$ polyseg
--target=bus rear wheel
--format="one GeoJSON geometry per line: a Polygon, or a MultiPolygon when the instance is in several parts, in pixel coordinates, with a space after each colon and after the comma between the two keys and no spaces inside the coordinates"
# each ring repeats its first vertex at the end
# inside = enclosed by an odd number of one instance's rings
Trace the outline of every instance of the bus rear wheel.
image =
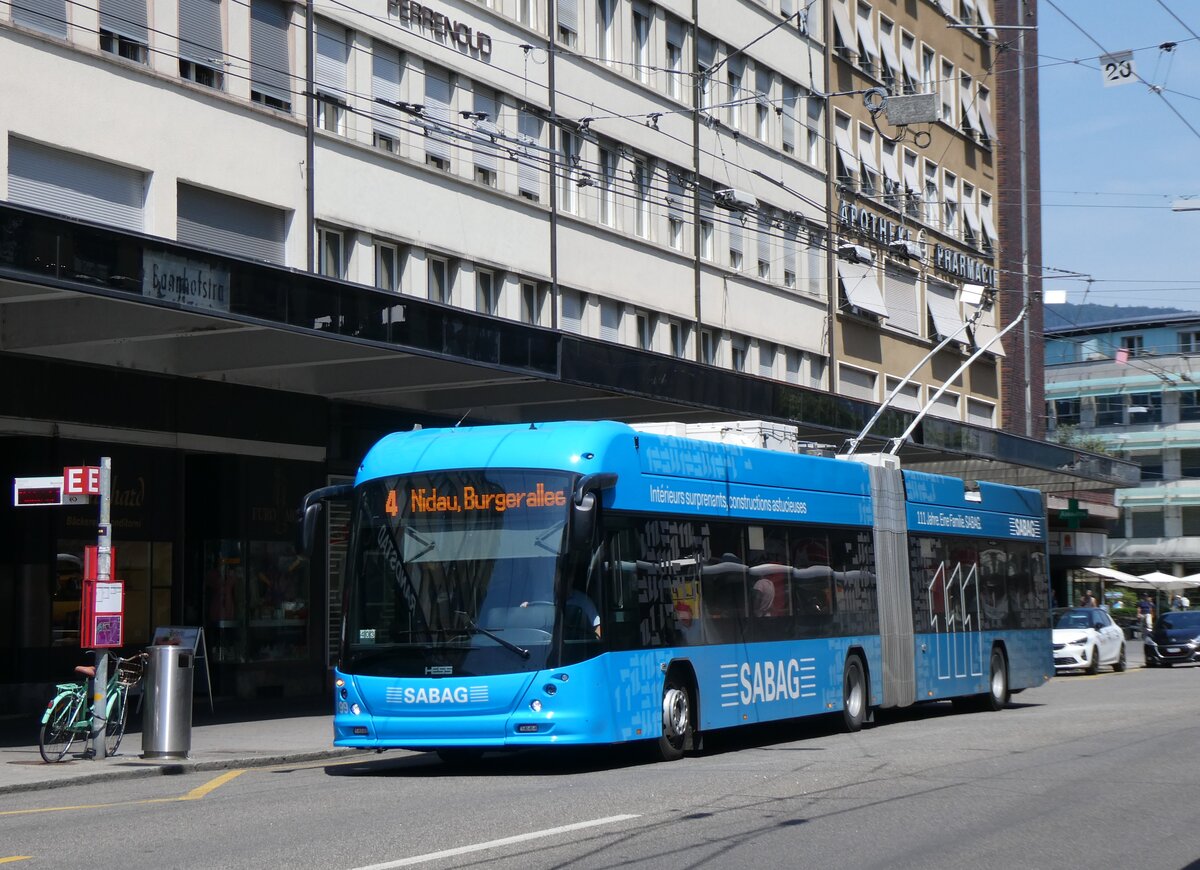
{"type": "Polygon", "coordinates": [[[679,677],[677,673],[668,675],[664,687],[662,703],[662,733],[657,742],[657,757],[663,761],[673,761],[682,758],[686,747],[691,743],[692,731],[692,698],[688,687],[679,677]]]}
{"type": "Polygon", "coordinates": [[[860,731],[866,718],[867,702],[867,690],[865,676],[861,660],[856,656],[851,656],[846,661],[843,680],[843,721],[845,729],[851,733],[860,731]]]}
{"type": "Polygon", "coordinates": [[[998,649],[992,650],[989,674],[988,690],[982,697],[983,706],[985,710],[998,711],[1007,706],[1010,695],[1007,673],[1007,665],[1003,653],[998,649]]]}

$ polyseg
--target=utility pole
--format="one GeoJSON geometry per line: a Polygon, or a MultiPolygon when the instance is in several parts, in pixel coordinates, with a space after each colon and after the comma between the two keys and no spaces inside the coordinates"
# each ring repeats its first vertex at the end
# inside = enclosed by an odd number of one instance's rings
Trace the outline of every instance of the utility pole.
{"type": "MultiPolygon", "coordinates": [[[[111,523],[111,457],[101,457],[100,468],[99,518],[97,541],[97,583],[110,583],[112,578],[111,523]]],[[[94,648],[95,674],[93,682],[92,729],[92,745],[90,757],[104,759],[106,751],[108,659],[107,649],[94,648]]]]}

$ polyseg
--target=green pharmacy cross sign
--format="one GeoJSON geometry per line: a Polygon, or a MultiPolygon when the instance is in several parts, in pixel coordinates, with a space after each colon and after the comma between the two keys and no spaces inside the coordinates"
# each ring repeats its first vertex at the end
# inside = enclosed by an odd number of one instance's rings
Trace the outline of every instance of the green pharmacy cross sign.
{"type": "Polygon", "coordinates": [[[1081,521],[1089,516],[1089,512],[1085,509],[1080,509],[1079,504],[1077,499],[1068,499],[1068,505],[1067,509],[1058,511],[1058,518],[1062,521],[1066,522],[1069,528],[1073,530],[1078,530],[1081,521]]]}

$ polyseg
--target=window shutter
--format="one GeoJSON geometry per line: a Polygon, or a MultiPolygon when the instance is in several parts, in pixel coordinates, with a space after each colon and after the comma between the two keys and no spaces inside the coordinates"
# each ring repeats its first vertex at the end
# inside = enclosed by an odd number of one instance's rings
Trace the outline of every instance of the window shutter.
{"type": "Polygon", "coordinates": [[[529,193],[536,197],[540,195],[540,174],[537,161],[537,151],[527,146],[537,146],[540,136],[540,123],[537,117],[527,112],[520,112],[518,123],[520,140],[526,146],[518,157],[518,186],[520,191],[529,193]]]}
{"type": "Polygon", "coordinates": [[[284,227],[285,216],[282,210],[184,184],[178,186],[178,214],[177,237],[180,242],[281,265],[285,263],[284,227]]]}
{"type": "Polygon", "coordinates": [[[770,263],[772,259],[772,240],[771,236],[772,228],[771,219],[765,208],[762,208],[758,218],[758,251],[757,256],[760,261],[764,261],[770,263]]]}
{"type": "Polygon", "coordinates": [[[11,8],[14,23],[39,30],[46,33],[63,38],[67,37],[66,0],[11,0],[11,8]]]}
{"type": "Polygon", "coordinates": [[[615,343],[619,342],[620,316],[620,308],[615,302],[603,301],[601,305],[600,339],[615,343]]]}
{"type": "Polygon", "coordinates": [[[10,138],[9,157],[9,198],[13,203],[60,213],[122,229],[141,232],[144,228],[143,211],[145,192],[145,176],[142,172],[91,158],[10,138]]]}
{"type": "Polygon", "coordinates": [[[143,44],[148,44],[147,13],[146,0],[100,0],[99,8],[101,28],[143,44]]]}
{"type": "Polygon", "coordinates": [[[795,226],[790,226],[785,230],[784,237],[784,258],[783,267],[785,271],[797,275],[797,270],[798,230],[795,226]]]}
{"type": "Polygon", "coordinates": [[[668,214],[670,218],[677,220],[687,220],[689,211],[687,205],[685,189],[681,178],[676,172],[668,171],[668,214]]]}
{"type": "Polygon", "coordinates": [[[377,101],[384,100],[398,103],[400,95],[400,56],[396,48],[378,42],[373,47],[372,70],[372,95],[375,100],[371,110],[375,130],[394,138],[398,136],[400,131],[400,109],[377,101]]]}
{"type": "Polygon", "coordinates": [[[183,59],[209,67],[220,65],[224,57],[222,33],[220,0],[179,0],[179,55],[183,59]]]}
{"type": "Polygon", "coordinates": [[[578,34],[578,0],[557,0],[557,21],[558,25],[578,34]]]}
{"type": "Polygon", "coordinates": [[[669,18],[667,22],[667,36],[666,41],[670,44],[677,46],[682,50],[685,42],[685,34],[683,22],[673,18],[669,18]]]}
{"type": "Polygon", "coordinates": [[[449,72],[427,66],[425,73],[425,92],[424,115],[426,122],[426,141],[425,150],[428,155],[449,161],[451,153],[450,142],[447,133],[449,129],[451,90],[449,72]]]}
{"type": "Polygon", "coordinates": [[[251,0],[251,74],[252,88],[266,96],[279,100],[290,106],[292,101],[290,57],[288,42],[289,21],[284,4],[278,0],[251,0]]]}
{"type": "Polygon", "coordinates": [[[796,136],[796,121],[798,105],[798,89],[796,85],[785,83],[783,91],[782,118],[782,140],[786,150],[790,149],[794,153],[797,147],[796,136]]]}
{"type": "Polygon", "coordinates": [[[731,252],[744,253],[743,242],[743,225],[738,217],[734,216],[728,223],[729,239],[729,248],[731,252]]]}
{"type": "Polygon", "coordinates": [[[562,295],[562,330],[579,334],[582,328],[582,317],[583,301],[581,295],[573,291],[564,291],[562,295]]]}
{"type": "Polygon", "coordinates": [[[497,132],[498,102],[495,95],[476,86],[473,98],[475,112],[487,115],[486,119],[477,121],[476,128],[479,132],[478,141],[473,147],[475,151],[474,160],[476,166],[494,172],[497,168],[497,150],[488,134],[497,132]]]}
{"type": "Polygon", "coordinates": [[[889,266],[885,269],[884,296],[888,317],[888,325],[917,335],[921,334],[919,310],[917,306],[916,275],[893,267],[889,266]]]}
{"type": "Polygon", "coordinates": [[[348,33],[344,28],[319,19],[316,23],[315,81],[316,87],[331,96],[345,101],[347,86],[348,33]]]}

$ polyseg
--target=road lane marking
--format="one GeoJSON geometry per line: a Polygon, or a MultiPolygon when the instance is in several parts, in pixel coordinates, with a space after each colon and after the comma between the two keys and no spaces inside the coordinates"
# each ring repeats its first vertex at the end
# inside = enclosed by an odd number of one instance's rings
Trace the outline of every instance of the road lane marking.
{"type": "Polygon", "coordinates": [[[624,814],[561,826],[481,843],[362,867],[355,870],[388,870],[491,849],[590,828],[607,825],[638,818],[636,814],[624,814]]]}
{"type": "Polygon", "coordinates": [[[32,856],[11,856],[9,857],[0,858],[0,864],[10,863],[18,861],[30,860],[32,856]]]}
{"type": "Polygon", "coordinates": [[[215,778],[209,782],[192,790],[185,795],[178,798],[178,800],[196,800],[201,799],[216,789],[245,772],[245,769],[238,769],[229,771],[215,778]]]}
{"type": "MultiPolygon", "coordinates": [[[[122,806],[146,805],[202,799],[213,791],[246,771],[242,769],[227,772],[183,795],[173,797],[145,799],[86,805],[77,805],[4,811],[0,811],[0,817],[7,816],[97,809],[122,806]]],[[[1,863],[8,859],[0,859],[1,863]]]]}

